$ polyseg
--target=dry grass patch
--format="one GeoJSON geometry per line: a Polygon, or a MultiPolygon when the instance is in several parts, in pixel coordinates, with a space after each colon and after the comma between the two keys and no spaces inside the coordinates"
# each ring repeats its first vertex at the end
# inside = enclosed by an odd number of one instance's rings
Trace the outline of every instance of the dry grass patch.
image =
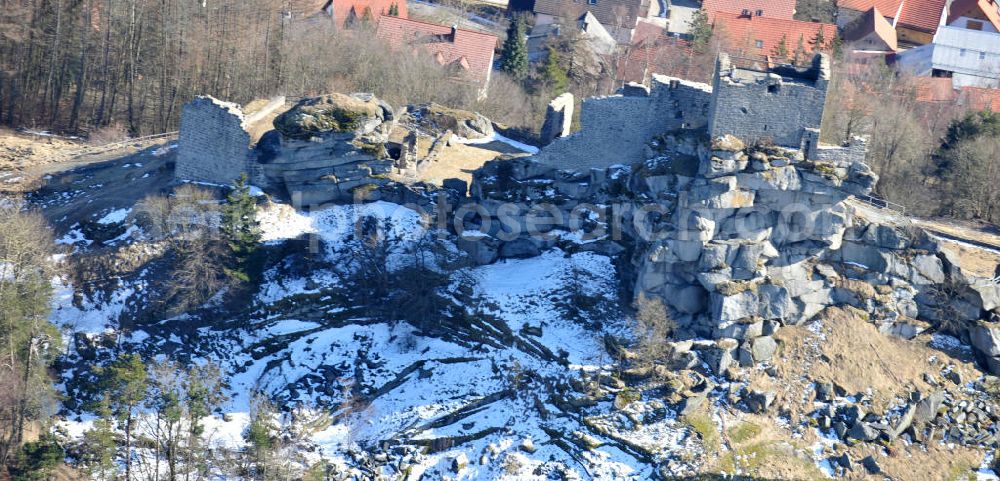
{"type": "Polygon", "coordinates": [[[774,423],[774,417],[741,414],[737,420],[729,422],[725,434],[725,442],[730,449],[718,457],[712,472],[731,475],[738,473],[751,476],[755,479],[796,480],[816,480],[825,478],[811,457],[807,439],[793,439],[790,432],[774,423]]]}
{"type": "MultiPolygon", "coordinates": [[[[775,391],[777,395],[775,405],[789,407],[793,426],[805,421],[804,416],[813,410],[811,383],[815,381],[833,382],[851,394],[872,389],[875,410],[883,410],[898,397],[904,397],[914,389],[925,393],[938,389],[923,381],[923,373],[930,373],[944,386],[957,393],[956,387],[940,375],[941,367],[952,363],[966,381],[978,378],[982,373],[968,360],[962,360],[928,346],[929,336],[922,336],[911,342],[879,333],[864,313],[852,308],[829,308],[819,316],[818,325],[785,327],[775,335],[782,345],[774,361],[778,376],[772,377],[760,372],[752,373],[750,381],[751,388],[775,391]],[[928,360],[935,356],[939,362],[933,366],[928,360]]],[[[855,463],[855,469],[849,479],[900,479],[919,481],[967,479],[972,469],[980,464],[984,453],[974,449],[959,447],[952,449],[938,445],[927,447],[920,445],[905,446],[897,441],[886,449],[879,445],[862,443],[849,448],[838,444],[836,455],[847,449],[855,463]],[[868,476],[859,462],[869,455],[873,454],[886,476],[868,476]]],[[[801,439],[791,440],[787,431],[774,425],[770,418],[741,416],[740,421],[758,426],[762,432],[757,437],[743,434],[754,430],[737,423],[727,431],[734,444],[751,454],[757,453],[770,442],[800,443],[808,447],[817,441],[814,431],[810,428],[801,439]]],[[[761,471],[753,473],[771,479],[811,479],[803,476],[790,476],[786,473],[761,471]]]]}
{"type": "Polygon", "coordinates": [[[941,242],[941,248],[954,255],[963,271],[979,277],[992,278],[1000,261],[1000,253],[984,249],[980,249],[950,241],[941,242]]]}
{"type": "Polygon", "coordinates": [[[496,158],[502,154],[483,145],[464,145],[453,142],[448,146],[444,148],[437,161],[430,163],[420,174],[421,180],[438,185],[448,178],[458,178],[470,183],[472,178],[472,172],[481,167],[488,161],[496,158]]]}
{"type": "Polygon", "coordinates": [[[936,389],[923,380],[923,373],[930,373],[940,382],[945,382],[940,375],[941,365],[954,364],[965,380],[978,378],[981,374],[972,363],[954,358],[943,352],[927,346],[928,336],[923,336],[913,341],[907,341],[879,333],[874,324],[868,322],[863,312],[850,308],[830,308],[820,314],[820,334],[813,333],[807,326],[793,326],[784,328],[775,335],[785,348],[776,359],[777,377],[773,378],[757,372],[752,379],[752,385],[762,388],[775,390],[790,404],[795,414],[812,411],[806,402],[811,394],[805,391],[811,381],[833,382],[850,393],[866,392],[871,387],[875,406],[886,406],[897,396],[904,397],[913,390],[927,392],[936,389]],[[935,356],[940,362],[935,366],[928,361],[935,356]],[[801,391],[788,393],[790,386],[796,386],[801,391]],[[795,404],[801,409],[796,413],[795,404]]]}
{"type": "Polygon", "coordinates": [[[855,469],[849,479],[876,480],[892,479],[911,481],[963,481],[976,479],[974,471],[980,464],[983,458],[983,452],[963,447],[956,447],[952,449],[936,444],[927,448],[918,445],[903,447],[897,442],[887,452],[880,447],[868,444],[860,444],[848,450],[855,463],[855,469]],[[875,458],[883,473],[879,475],[868,475],[859,461],[870,455],[875,458]]]}

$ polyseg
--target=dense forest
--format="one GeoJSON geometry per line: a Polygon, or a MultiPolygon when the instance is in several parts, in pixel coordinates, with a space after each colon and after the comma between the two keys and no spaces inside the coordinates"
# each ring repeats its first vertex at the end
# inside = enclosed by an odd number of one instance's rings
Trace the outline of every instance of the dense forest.
{"type": "Polygon", "coordinates": [[[521,86],[498,73],[491,85],[494,101],[479,99],[473,86],[444,82],[446,74],[428,58],[401,55],[374,41],[366,25],[358,25],[353,32],[338,30],[327,16],[293,6],[288,0],[204,1],[131,0],[0,0],[0,123],[15,127],[36,126],[64,132],[91,134],[102,129],[113,129],[133,136],[174,130],[183,104],[195,95],[204,94],[243,103],[277,94],[293,96],[320,93],[334,89],[373,91],[396,105],[412,102],[436,101],[458,107],[474,108],[498,120],[517,125],[535,125],[539,109],[521,86]]]}
{"type": "Polygon", "coordinates": [[[165,131],[176,123],[180,105],[194,94],[205,92],[242,101],[276,90],[284,80],[281,52],[287,23],[282,21],[281,2],[270,0],[252,0],[241,2],[178,2],[162,0],[5,0],[0,3],[0,99],[0,116],[7,125],[44,125],[74,131],[85,126],[107,126],[119,121],[133,134],[165,131]]]}

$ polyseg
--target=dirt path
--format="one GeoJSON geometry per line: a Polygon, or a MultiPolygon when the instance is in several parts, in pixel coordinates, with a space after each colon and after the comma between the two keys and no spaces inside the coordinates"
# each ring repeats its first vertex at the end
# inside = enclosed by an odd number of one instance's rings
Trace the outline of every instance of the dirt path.
{"type": "Polygon", "coordinates": [[[911,224],[925,230],[942,243],[942,247],[957,256],[964,271],[980,277],[993,278],[1000,260],[1000,227],[984,224],[955,220],[910,218],[888,209],[882,209],[852,198],[847,201],[849,205],[855,207],[857,215],[870,221],[895,225],[911,224]]]}
{"type": "Polygon", "coordinates": [[[140,139],[115,145],[105,151],[77,140],[67,138],[23,133],[4,130],[0,132],[0,193],[24,193],[33,191],[43,186],[45,177],[85,166],[124,158],[153,147],[163,147],[165,152],[176,142],[175,137],[161,138],[144,140],[140,139]]]}
{"type": "Polygon", "coordinates": [[[53,225],[58,236],[64,235],[76,225],[95,221],[113,210],[129,208],[147,195],[161,193],[174,181],[173,166],[176,150],[166,149],[160,144],[132,153],[118,151],[69,162],[63,162],[37,166],[35,172],[39,177],[38,184],[24,196],[30,203],[38,207],[53,225]]]}

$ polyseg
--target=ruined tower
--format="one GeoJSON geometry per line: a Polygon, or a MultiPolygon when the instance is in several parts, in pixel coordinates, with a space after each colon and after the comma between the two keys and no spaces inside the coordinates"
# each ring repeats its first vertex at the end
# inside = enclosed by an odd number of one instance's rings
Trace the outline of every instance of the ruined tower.
{"type": "Polygon", "coordinates": [[[826,54],[816,54],[809,68],[797,68],[790,66],[763,68],[731,57],[724,52],[718,57],[709,117],[709,132],[712,137],[730,134],[750,142],[768,139],[777,145],[794,148],[800,148],[806,129],[820,129],[830,76],[830,60],[826,54]]]}

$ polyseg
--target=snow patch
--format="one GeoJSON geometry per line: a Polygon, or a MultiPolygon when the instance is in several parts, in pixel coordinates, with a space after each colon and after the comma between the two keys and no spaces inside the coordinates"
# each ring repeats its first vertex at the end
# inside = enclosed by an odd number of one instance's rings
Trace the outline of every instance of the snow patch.
{"type": "Polygon", "coordinates": [[[105,215],[101,218],[96,221],[99,224],[106,225],[120,223],[124,221],[132,210],[131,208],[127,208],[123,209],[117,209],[112,211],[105,215]]]}

